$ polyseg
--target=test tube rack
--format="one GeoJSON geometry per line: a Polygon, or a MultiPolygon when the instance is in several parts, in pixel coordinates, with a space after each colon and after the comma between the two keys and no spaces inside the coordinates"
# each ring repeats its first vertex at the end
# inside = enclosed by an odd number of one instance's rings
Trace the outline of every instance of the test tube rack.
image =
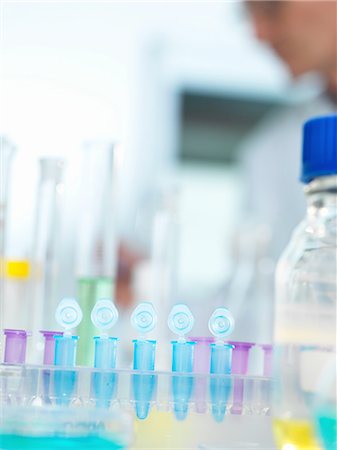
{"type": "Polygon", "coordinates": [[[92,411],[93,418],[105,411],[109,414],[125,414],[132,418],[134,431],[134,448],[140,448],[150,444],[157,448],[161,445],[165,448],[183,448],[193,441],[196,446],[203,442],[220,443],[226,431],[229,438],[234,429],[246,425],[250,429],[245,439],[251,442],[261,441],[272,443],[271,431],[267,431],[267,436],[257,436],[262,430],[270,430],[271,378],[262,376],[258,377],[233,375],[147,371],[115,369],[97,369],[82,367],[71,368],[51,366],[9,365],[4,364],[0,366],[0,407],[5,413],[16,408],[22,409],[27,408],[35,410],[43,408],[49,411],[59,408],[65,412],[73,411],[73,418],[78,417],[85,411],[92,411]],[[242,406],[238,415],[234,400],[234,387],[239,380],[242,390],[242,406]],[[219,398],[214,397],[211,390],[214,383],[218,387],[219,398]],[[184,421],[176,412],[185,410],[184,421]],[[191,432],[191,427],[196,429],[191,432]]]}
{"type": "Polygon", "coordinates": [[[148,401],[150,409],[154,408],[160,411],[173,411],[174,405],[178,402],[185,402],[191,411],[199,413],[208,413],[216,402],[223,403],[226,407],[225,415],[233,415],[233,387],[238,380],[243,383],[242,415],[270,415],[270,408],[271,378],[260,376],[221,375],[216,374],[165,372],[118,369],[98,369],[82,367],[71,368],[52,366],[6,365],[0,364],[0,405],[15,405],[24,406],[37,404],[42,405],[91,406],[110,408],[117,404],[130,411],[135,410],[136,402],[148,401]],[[192,386],[189,397],[181,398],[178,394],[175,398],[172,386],[178,380],[184,382],[188,381],[192,386]],[[146,398],[139,398],[135,389],[135,378],[140,376],[144,387],[150,381],[153,387],[150,395],[146,398]],[[214,380],[219,380],[226,388],[226,395],[221,398],[212,398],[210,386],[214,380]],[[98,389],[99,383],[94,383],[96,376],[100,376],[101,390],[98,389]]]}

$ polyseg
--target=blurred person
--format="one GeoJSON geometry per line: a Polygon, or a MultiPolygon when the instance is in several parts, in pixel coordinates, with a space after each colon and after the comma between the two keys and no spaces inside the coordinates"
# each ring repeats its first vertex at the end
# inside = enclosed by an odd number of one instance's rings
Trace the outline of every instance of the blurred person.
{"type": "MultiPolygon", "coordinates": [[[[247,185],[249,189],[249,202],[250,214],[255,216],[258,223],[250,239],[255,240],[256,230],[263,230],[264,236],[256,238],[256,248],[250,250],[252,254],[259,255],[263,241],[263,251],[269,252],[275,260],[289,239],[290,232],[303,216],[305,208],[301,186],[298,181],[300,164],[301,130],[303,122],[310,116],[330,113],[335,107],[337,86],[336,73],[336,1],[326,1],[246,0],[245,4],[250,14],[257,38],[269,45],[288,67],[294,79],[309,72],[316,72],[321,76],[324,84],[324,92],[321,96],[302,104],[285,108],[263,123],[247,141],[245,145],[246,155],[244,163],[247,170],[247,185]],[[265,239],[270,235],[270,247],[268,251],[265,239]]],[[[120,304],[129,306],[134,301],[131,288],[134,270],[142,259],[125,245],[120,252],[121,261],[118,273],[117,287],[120,304]]],[[[247,229],[239,230],[237,239],[246,239],[247,229]]],[[[245,261],[246,256],[242,254],[240,258],[245,261]]]]}
{"type": "Polygon", "coordinates": [[[319,75],[323,84],[323,91],[315,98],[283,108],[263,122],[244,145],[245,157],[244,165],[247,171],[247,186],[249,193],[249,212],[261,223],[269,224],[272,230],[270,254],[276,259],[288,241],[292,230],[303,216],[305,207],[301,186],[299,182],[302,125],[309,117],[328,114],[336,110],[337,88],[337,39],[336,22],[337,2],[320,0],[303,1],[271,0],[267,1],[253,0],[246,0],[245,4],[250,16],[257,38],[268,45],[285,64],[294,79],[311,72],[319,75]]]}
{"type": "Polygon", "coordinates": [[[336,28],[337,0],[310,0],[306,1],[288,0],[271,0],[267,1],[253,0],[247,0],[246,4],[258,39],[267,43],[288,67],[294,78],[306,73],[314,71],[320,74],[324,81],[327,93],[336,101],[337,89],[337,66],[336,59],[337,37],[336,28]]]}
{"type": "Polygon", "coordinates": [[[305,214],[305,202],[301,185],[299,181],[303,123],[310,117],[332,113],[336,108],[337,88],[336,45],[337,41],[336,24],[336,1],[298,0],[271,0],[267,1],[253,0],[245,0],[245,4],[250,16],[256,37],[271,48],[287,67],[293,79],[312,72],[321,78],[323,85],[321,93],[307,100],[282,107],[261,123],[243,145],[242,153],[247,195],[247,206],[244,217],[233,238],[233,248],[234,270],[219,296],[236,317],[236,330],[232,339],[272,343],[273,303],[273,283],[275,263],[288,242],[292,231],[305,214]]]}

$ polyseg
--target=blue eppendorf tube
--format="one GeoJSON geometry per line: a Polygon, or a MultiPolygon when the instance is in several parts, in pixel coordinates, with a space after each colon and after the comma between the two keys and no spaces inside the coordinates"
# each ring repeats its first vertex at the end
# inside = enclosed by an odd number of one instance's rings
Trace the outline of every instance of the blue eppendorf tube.
{"type": "MultiPolygon", "coordinates": [[[[156,384],[156,376],[151,374],[133,374],[133,385],[134,397],[136,404],[136,414],[139,419],[146,419],[150,410],[151,401],[153,401],[156,384]]],[[[156,341],[148,340],[134,340],[134,362],[133,369],[141,371],[154,371],[155,357],[156,341]]]]}
{"type": "Polygon", "coordinates": [[[174,306],[169,315],[168,320],[168,325],[171,331],[179,336],[178,341],[172,341],[172,372],[180,374],[172,376],[172,391],[174,403],[174,413],[177,420],[183,420],[187,417],[190,399],[193,393],[194,381],[193,375],[185,375],[193,373],[194,353],[195,342],[186,342],[184,335],[191,331],[194,323],[194,319],[188,307],[182,303],[174,306]]]}
{"type": "Polygon", "coordinates": [[[194,378],[184,374],[193,372],[193,364],[194,342],[186,342],[172,341],[172,371],[181,373],[178,375],[172,375],[172,387],[174,403],[174,411],[175,417],[179,420],[183,420],[187,417],[188,411],[188,406],[192,395],[194,384],[194,378]]]}
{"type": "Polygon", "coordinates": [[[106,408],[110,407],[112,401],[116,398],[116,394],[118,381],[118,377],[116,373],[112,373],[110,369],[115,369],[116,365],[116,355],[118,338],[110,337],[94,337],[95,345],[95,356],[94,365],[95,369],[99,369],[92,374],[92,387],[97,407],[98,406],[106,408]]]}
{"type": "Polygon", "coordinates": [[[91,319],[93,323],[101,331],[102,335],[94,338],[95,347],[94,360],[94,367],[96,369],[92,375],[92,390],[97,406],[101,407],[108,408],[116,397],[118,378],[116,373],[112,373],[111,370],[116,368],[116,362],[118,338],[107,336],[104,332],[114,326],[118,319],[118,312],[111,299],[100,299],[95,305],[91,314],[91,319]]]}
{"type": "MultiPolygon", "coordinates": [[[[156,387],[156,375],[148,373],[138,373],[132,375],[133,396],[134,396],[136,412],[137,417],[142,420],[147,418],[150,410],[151,402],[153,401],[156,387]]],[[[133,341],[134,345],[134,356],[133,369],[142,372],[150,372],[154,371],[155,365],[155,361],[156,341],[152,340],[148,340],[141,338],[133,341]]],[[[143,336],[154,328],[157,318],[154,308],[151,303],[142,303],[136,308],[131,317],[131,323],[143,336]]]]}
{"type": "Polygon", "coordinates": [[[74,397],[77,380],[77,375],[75,370],[69,370],[74,367],[76,362],[76,352],[77,344],[79,337],[71,335],[70,329],[75,328],[82,321],[82,311],[75,299],[63,299],[58,306],[55,315],[55,317],[60,326],[65,328],[64,335],[55,335],[55,347],[54,364],[65,369],[59,370],[55,370],[54,375],[54,392],[57,404],[68,405],[74,397]]]}
{"type": "Polygon", "coordinates": [[[212,414],[216,421],[221,422],[223,419],[226,412],[227,403],[232,387],[231,379],[222,375],[229,375],[231,371],[232,350],[234,346],[227,344],[211,344],[211,362],[210,373],[218,376],[211,377],[210,384],[210,390],[212,406],[212,414]]]}
{"type": "Polygon", "coordinates": [[[224,418],[226,412],[228,399],[232,389],[232,383],[230,377],[226,376],[231,374],[232,358],[232,353],[234,346],[230,344],[225,344],[221,339],[228,335],[234,330],[234,320],[229,311],[225,308],[217,308],[212,315],[209,321],[209,328],[212,334],[217,338],[217,342],[211,345],[211,350],[210,371],[211,375],[210,380],[210,391],[212,415],[217,422],[221,422],[224,418]]]}
{"type": "Polygon", "coordinates": [[[54,391],[57,404],[69,404],[74,395],[77,380],[76,371],[68,369],[75,366],[76,356],[76,351],[78,336],[70,336],[66,335],[64,336],[55,336],[55,366],[65,367],[65,370],[55,370],[54,377],[54,391]]]}

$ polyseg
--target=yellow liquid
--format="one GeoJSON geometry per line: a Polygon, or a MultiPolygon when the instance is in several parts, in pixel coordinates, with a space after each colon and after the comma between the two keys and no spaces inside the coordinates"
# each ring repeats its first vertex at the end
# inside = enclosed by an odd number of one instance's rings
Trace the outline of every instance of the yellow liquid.
{"type": "Polygon", "coordinates": [[[281,450],[322,450],[316,439],[313,427],[309,421],[301,420],[291,420],[273,419],[273,429],[276,443],[281,450]]]}

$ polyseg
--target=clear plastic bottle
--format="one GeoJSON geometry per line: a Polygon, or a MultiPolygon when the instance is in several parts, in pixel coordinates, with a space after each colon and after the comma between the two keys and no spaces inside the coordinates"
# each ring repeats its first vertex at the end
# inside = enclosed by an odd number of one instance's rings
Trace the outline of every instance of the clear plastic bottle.
{"type": "Polygon", "coordinates": [[[302,171],[301,181],[305,183],[305,194],[307,198],[307,215],[294,232],[290,241],[279,261],[276,272],[276,303],[274,331],[274,337],[276,348],[274,364],[276,381],[273,412],[274,418],[273,423],[276,442],[281,449],[288,450],[316,449],[320,448],[314,432],[313,421],[313,400],[320,375],[327,363],[334,357],[336,350],[336,300],[337,264],[337,115],[311,119],[304,125],[302,171]]]}

